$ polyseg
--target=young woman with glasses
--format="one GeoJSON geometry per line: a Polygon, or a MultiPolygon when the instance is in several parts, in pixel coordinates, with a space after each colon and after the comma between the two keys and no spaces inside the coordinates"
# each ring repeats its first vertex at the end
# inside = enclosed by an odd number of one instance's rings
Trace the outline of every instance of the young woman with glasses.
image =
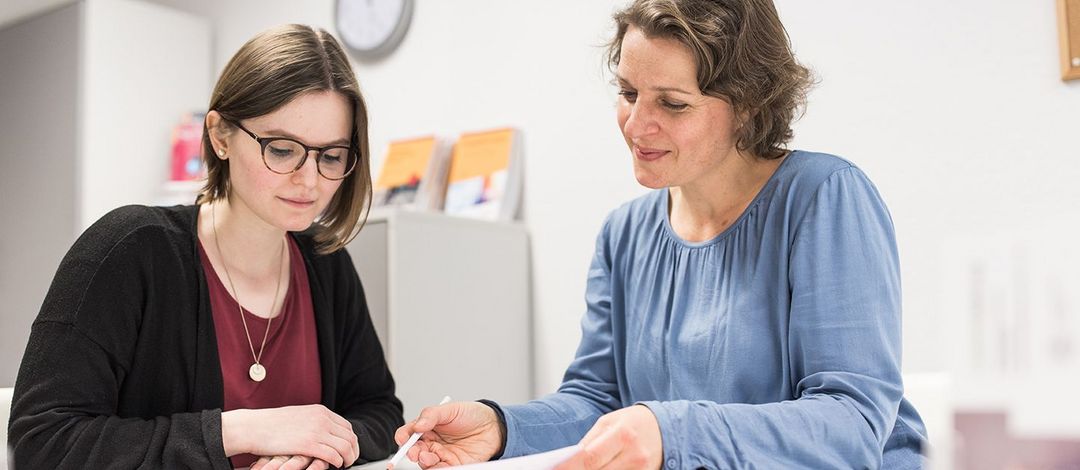
{"type": "Polygon", "coordinates": [[[10,436],[16,468],[225,468],[253,465],[257,468],[329,468],[386,457],[393,448],[393,430],[402,424],[402,408],[369,315],[361,283],[344,247],[361,227],[371,195],[366,107],[353,72],[339,44],[327,32],[293,24],[262,32],[245,44],[228,63],[213,92],[205,122],[203,149],[209,178],[195,205],[171,207],[127,206],[107,214],[81,236],[63,260],[34,325],[15,388],[10,436]]]}

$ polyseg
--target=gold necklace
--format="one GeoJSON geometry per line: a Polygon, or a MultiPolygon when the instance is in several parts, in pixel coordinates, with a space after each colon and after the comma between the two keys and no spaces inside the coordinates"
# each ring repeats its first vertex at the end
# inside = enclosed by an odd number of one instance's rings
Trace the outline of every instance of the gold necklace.
{"type": "Polygon", "coordinates": [[[260,361],[262,355],[264,351],[272,318],[273,309],[277,301],[281,285],[281,271],[284,265],[285,239],[282,240],[282,247],[279,260],[278,279],[273,302],[267,320],[267,324],[259,351],[255,352],[238,294],[230,275],[220,246],[216,224],[216,205],[211,205],[212,221],[215,245],[233,295],[236,301],[245,332],[245,336],[255,362],[249,368],[249,377],[256,382],[260,382],[265,379],[267,371],[260,361]]]}

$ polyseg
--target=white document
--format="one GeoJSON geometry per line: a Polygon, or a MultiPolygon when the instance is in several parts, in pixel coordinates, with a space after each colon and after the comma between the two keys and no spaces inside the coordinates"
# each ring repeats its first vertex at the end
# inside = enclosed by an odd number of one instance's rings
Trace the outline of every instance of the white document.
{"type": "MultiPolygon", "coordinates": [[[[580,446],[574,445],[552,451],[519,457],[453,467],[464,470],[549,470],[569,459],[578,452],[580,446]]],[[[386,460],[352,468],[366,470],[384,470],[386,466],[386,460]]],[[[404,458],[395,469],[402,470],[419,468],[415,463],[404,458]]]]}
{"type": "Polygon", "coordinates": [[[495,470],[499,469],[530,470],[549,470],[553,468],[557,465],[568,460],[580,450],[579,445],[574,445],[559,449],[537,454],[493,461],[453,467],[464,470],[495,470]]]}

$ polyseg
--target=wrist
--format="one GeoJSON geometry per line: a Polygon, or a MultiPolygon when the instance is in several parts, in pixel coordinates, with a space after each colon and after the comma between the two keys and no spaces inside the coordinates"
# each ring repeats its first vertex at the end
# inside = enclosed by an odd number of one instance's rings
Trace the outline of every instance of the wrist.
{"type": "Polygon", "coordinates": [[[490,400],[483,399],[477,401],[489,407],[494,414],[499,434],[499,441],[500,443],[497,450],[490,460],[497,460],[501,458],[505,450],[507,439],[507,429],[505,415],[500,406],[496,403],[490,400]]]}
{"type": "Polygon", "coordinates": [[[246,440],[248,433],[244,432],[244,427],[249,410],[239,409],[225,412],[222,412],[221,417],[222,444],[227,457],[250,452],[249,446],[246,440]]]}

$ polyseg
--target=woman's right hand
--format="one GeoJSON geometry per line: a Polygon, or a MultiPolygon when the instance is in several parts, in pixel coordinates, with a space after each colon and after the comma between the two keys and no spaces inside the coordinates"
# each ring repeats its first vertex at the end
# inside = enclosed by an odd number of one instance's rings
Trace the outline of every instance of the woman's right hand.
{"type": "Polygon", "coordinates": [[[421,438],[407,453],[408,459],[418,463],[423,469],[438,465],[458,465],[477,462],[487,461],[500,450],[503,438],[503,432],[496,413],[489,406],[476,402],[455,402],[442,405],[424,408],[416,419],[399,428],[395,434],[395,441],[400,445],[404,444],[415,431],[423,433],[421,438]]]}
{"type": "Polygon", "coordinates": [[[222,434],[224,449],[227,456],[247,453],[262,456],[287,455],[303,455],[324,461],[336,467],[347,467],[356,461],[359,456],[358,440],[352,429],[351,423],[322,405],[303,405],[264,409],[244,409],[222,412],[222,434]]]}

